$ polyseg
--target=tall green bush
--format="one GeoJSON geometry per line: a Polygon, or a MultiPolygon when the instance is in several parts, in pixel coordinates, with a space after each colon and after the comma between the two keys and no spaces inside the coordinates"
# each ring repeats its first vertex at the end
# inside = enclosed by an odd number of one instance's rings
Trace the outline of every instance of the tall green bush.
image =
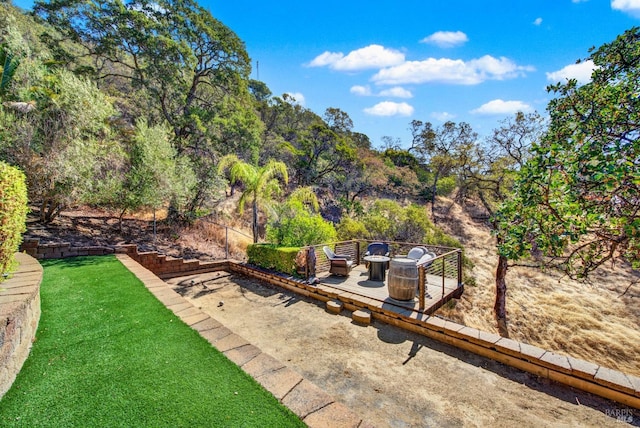
{"type": "Polygon", "coordinates": [[[292,275],[296,273],[296,267],[295,260],[300,248],[298,247],[279,247],[272,244],[252,244],[247,247],[247,252],[248,262],[257,266],[278,271],[292,275]]]}
{"type": "MultiPolygon", "coordinates": [[[[272,220],[267,224],[266,233],[266,237],[268,241],[282,246],[299,247],[327,242],[334,242],[337,236],[336,231],[332,223],[322,218],[320,214],[316,212],[311,212],[305,204],[294,196],[281,205],[276,208],[277,218],[272,220]]],[[[316,205],[315,195],[313,197],[316,205]]]]}
{"type": "Polygon", "coordinates": [[[366,227],[362,222],[347,216],[343,216],[340,221],[336,227],[337,236],[339,241],[357,239],[367,239],[369,236],[369,232],[366,227]]]}
{"type": "MultiPolygon", "coordinates": [[[[6,273],[13,267],[14,261],[14,254],[18,249],[21,242],[21,234],[26,230],[27,198],[27,193],[25,181],[25,175],[18,169],[0,161],[0,274],[6,273]]],[[[0,282],[4,279],[4,275],[0,275],[0,282]]]]}
{"type": "Polygon", "coordinates": [[[366,239],[379,239],[383,240],[422,243],[433,245],[461,248],[461,243],[456,239],[447,235],[444,231],[431,222],[424,207],[413,204],[403,207],[396,201],[385,199],[378,199],[359,220],[343,219],[338,227],[340,239],[361,239],[364,232],[366,239]]]}

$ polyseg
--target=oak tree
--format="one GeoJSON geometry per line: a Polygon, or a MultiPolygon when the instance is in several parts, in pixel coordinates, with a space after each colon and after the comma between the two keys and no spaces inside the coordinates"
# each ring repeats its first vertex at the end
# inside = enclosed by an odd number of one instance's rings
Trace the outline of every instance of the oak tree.
{"type": "Polygon", "coordinates": [[[513,198],[507,201],[496,214],[499,261],[496,277],[496,292],[495,312],[499,322],[506,323],[506,286],[505,277],[510,261],[517,261],[537,251],[544,257],[543,262],[562,268],[571,278],[584,279],[604,263],[616,261],[629,264],[634,268],[640,268],[640,145],[638,139],[640,132],[640,28],[632,28],[611,42],[592,50],[589,58],[596,66],[590,82],[581,86],[573,79],[549,87],[557,96],[548,105],[550,121],[548,130],[539,143],[533,146],[531,158],[520,171],[513,198]]]}

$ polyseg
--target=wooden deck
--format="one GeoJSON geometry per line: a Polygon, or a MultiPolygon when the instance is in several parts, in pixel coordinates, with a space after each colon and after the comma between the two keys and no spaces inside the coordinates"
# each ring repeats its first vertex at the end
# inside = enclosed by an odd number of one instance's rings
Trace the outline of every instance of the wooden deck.
{"type": "Polygon", "coordinates": [[[363,264],[357,265],[347,277],[332,275],[326,270],[319,271],[316,276],[318,282],[310,282],[304,279],[245,264],[230,261],[227,268],[230,272],[243,274],[305,296],[328,303],[331,301],[341,303],[340,307],[352,312],[360,310],[369,311],[371,318],[422,334],[434,328],[438,329],[450,322],[431,316],[436,310],[452,299],[460,297],[464,290],[464,284],[458,284],[457,280],[443,275],[426,274],[424,309],[420,309],[420,303],[417,296],[411,301],[401,301],[389,298],[386,282],[369,280],[367,270],[363,264]]]}
{"type": "Polygon", "coordinates": [[[348,277],[332,275],[327,272],[320,272],[317,277],[320,281],[318,288],[324,289],[336,295],[339,300],[348,301],[358,306],[366,305],[369,309],[395,312],[402,315],[411,317],[411,313],[429,315],[453,298],[459,298],[462,292],[462,287],[459,287],[455,280],[446,277],[443,283],[442,277],[427,274],[425,289],[425,306],[423,311],[419,309],[418,295],[413,301],[400,301],[389,297],[387,285],[388,274],[384,282],[368,280],[368,272],[364,265],[357,265],[350,273],[348,277]]]}

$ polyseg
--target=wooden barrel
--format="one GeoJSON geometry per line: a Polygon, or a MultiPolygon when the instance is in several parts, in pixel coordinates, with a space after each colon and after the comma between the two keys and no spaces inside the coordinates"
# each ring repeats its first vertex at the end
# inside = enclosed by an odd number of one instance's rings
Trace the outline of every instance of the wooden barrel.
{"type": "Polygon", "coordinates": [[[388,275],[388,280],[387,284],[390,297],[397,300],[413,300],[415,296],[418,284],[418,270],[415,260],[406,258],[395,258],[391,260],[388,275]]]}

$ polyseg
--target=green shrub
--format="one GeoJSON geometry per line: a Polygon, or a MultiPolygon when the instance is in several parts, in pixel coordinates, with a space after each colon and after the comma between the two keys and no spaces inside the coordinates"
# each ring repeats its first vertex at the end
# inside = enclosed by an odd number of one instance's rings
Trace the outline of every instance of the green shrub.
{"type": "Polygon", "coordinates": [[[336,231],[332,223],[323,219],[320,214],[309,212],[305,207],[302,202],[290,200],[276,210],[279,218],[271,220],[267,225],[266,232],[266,239],[271,242],[283,246],[293,247],[298,245],[298,247],[317,244],[325,242],[332,242],[336,240],[336,231]]]}
{"type": "Polygon", "coordinates": [[[271,244],[252,244],[247,247],[248,262],[257,266],[293,275],[296,274],[296,267],[295,260],[300,248],[298,247],[281,247],[271,244]]]}
{"type": "MultiPolygon", "coordinates": [[[[27,193],[25,181],[25,176],[22,171],[3,162],[0,162],[0,274],[7,272],[13,267],[14,261],[14,254],[18,249],[21,242],[21,235],[26,229],[25,225],[27,210],[27,193]]],[[[0,275],[0,282],[5,278],[0,275]]]]}
{"type": "Polygon", "coordinates": [[[414,204],[412,204],[404,209],[402,218],[397,228],[396,240],[407,242],[424,242],[425,237],[431,229],[435,227],[427,216],[425,208],[414,204]]]}
{"type": "Polygon", "coordinates": [[[436,226],[431,226],[431,229],[428,230],[424,238],[424,243],[429,244],[455,248],[463,248],[462,243],[454,237],[446,234],[443,230],[436,226]]]}
{"type": "Polygon", "coordinates": [[[359,221],[346,216],[343,216],[341,220],[336,227],[339,242],[340,241],[358,239],[365,239],[369,237],[369,232],[363,223],[359,221]]]}
{"type": "Polygon", "coordinates": [[[449,177],[444,177],[438,180],[436,190],[436,194],[440,196],[448,196],[452,194],[455,189],[457,185],[456,178],[455,176],[447,176],[449,177]]]}

